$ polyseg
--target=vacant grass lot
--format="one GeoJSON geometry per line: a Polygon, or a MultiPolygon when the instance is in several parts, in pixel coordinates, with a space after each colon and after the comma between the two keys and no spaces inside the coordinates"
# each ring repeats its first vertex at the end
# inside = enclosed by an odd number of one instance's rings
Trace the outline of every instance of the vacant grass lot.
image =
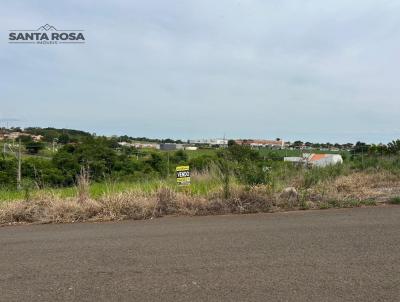
{"type": "MultiPolygon", "coordinates": [[[[192,195],[204,196],[221,186],[221,182],[216,178],[209,177],[194,173],[192,176],[192,184],[188,187],[178,187],[176,183],[176,179],[172,176],[166,179],[161,180],[157,179],[140,182],[121,182],[109,181],[100,183],[96,182],[90,184],[88,188],[88,193],[90,197],[95,199],[107,194],[114,194],[128,191],[135,192],[152,193],[156,191],[161,187],[168,187],[179,192],[179,191],[183,191],[192,195]]],[[[33,188],[18,190],[6,188],[0,189],[0,202],[22,200],[50,194],[58,196],[61,198],[66,198],[73,197],[78,195],[78,186],[73,187],[37,189],[33,188]]]]}
{"type": "MultiPolygon", "coordinates": [[[[132,164],[131,170],[118,179],[118,175],[98,173],[94,181],[90,180],[91,175],[75,174],[72,182],[75,186],[59,188],[45,186],[45,182],[37,182],[36,161],[31,161],[31,178],[22,184],[23,190],[16,191],[15,185],[0,188],[0,224],[32,222],[59,222],[134,219],[143,219],[167,215],[196,215],[238,213],[271,212],[283,210],[365,206],[383,202],[397,203],[400,195],[400,158],[396,156],[352,156],[344,153],[345,164],[320,168],[313,168],[295,165],[283,161],[281,157],[300,155],[298,150],[268,150],[264,149],[257,151],[232,147],[228,150],[203,149],[194,151],[180,152],[159,152],[143,150],[138,159],[135,154],[120,161],[120,168],[132,164]],[[175,165],[190,161],[192,168],[192,184],[187,187],[177,187],[174,173],[175,165]],[[140,173],[131,178],[136,172],[140,173]]],[[[105,149],[105,157],[96,161],[94,165],[100,166],[108,159],[123,156],[122,150],[105,149]]],[[[59,171],[64,171],[64,163],[69,164],[73,163],[72,153],[64,152],[59,171]]],[[[14,179],[15,165],[8,169],[8,179],[14,179]]],[[[95,156],[101,146],[88,145],[95,156]]],[[[53,171],[54,166],[50,166],[47,171],[53,171]]],[[[50,162],[46,158],[42,166],[50,162]]]]}
{"type": "Polygon", "coordinates": [[[94,183],[70,188],[14,191],[0,190],[0,224],[37,222],[41,223],[133,219],[144,219],[168,215],[205,215],[235,213],[273,212],[286,210],[324,209],[328,208],[370,206],[383,202],[398,203],[400,194],[400,179],[399,174],[384,170],[374,169],[355,171],[345,165],[341,166],[307,170],[299,169],[276,170],[269,185],[248,186],[241,184],[232,177],[226,196],[226,186],[220,177],[212,173],[193,173],[191,187],[177,187],[174,178],[144,182],[115,182],[94,183]]]}

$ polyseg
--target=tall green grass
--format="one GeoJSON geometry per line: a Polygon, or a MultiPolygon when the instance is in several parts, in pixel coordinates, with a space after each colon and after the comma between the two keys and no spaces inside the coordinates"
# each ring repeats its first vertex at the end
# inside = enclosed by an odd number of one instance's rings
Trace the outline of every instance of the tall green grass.
{"type": "MultiPolygon", "coordinates": [[[[271,188],[276,192],[280,192],[286,187],[293,186],[299,189],[306,189],[325,181],[329,181],[343,175],[348,175],[354,172],[361,171],[371,172],[384,171],[390,172],[392,175],[400,177],[400,161],[399,157],[370,157],[366,158],[356,158],[352,160],[346,160],[342,165],[330,166],[323,168],[308,168],[281,161],[270,160],[266,160],[265,164],[270,174],[269,179],[271,188]]],[[[182,191],[189,193],[193,196],[206,196],[214,191],[219,190],[223,187],[221,178],[216,171],[209,171],[204,174],[193,172],[192,183],[188,188],[179,188],[173,175],[165,179],[152,179],[140,181],[106,181],[98,183],[91,183],[89,189],[89,195],[93,198],[98,198],[105,194],[110,194],[129,191],[135,191],[143,193],[152,193],[156,191],[161,187],[168,187],[177,192],[182,191]]],[[[35,189],[31,185],[29,189],[18,191],[13,188],[0,188],[0,202],[15,200],[22,200],[41,194],[54,194],[62,198],[78,196],[77,187],[35,189]]],[[[240,182],[233,178],[231,183],[234,185],[240,182]]],[[[214,150],[205,150],[207,152],[214,150]]]]}
{"type": "MultiPolygon", "coordinates": [[[[150,194],[156,192],[161,187],[168,187],[176,191],[183,191],[188,192],[192,195],[205,196],[215,189],[216,189],[221,185],[218,179],[207,179],[199,181],[192,181],[191,185],[187,187],[178,187],[175,180],[173,177],[163,180],[152,180],[141,182],[116,182],[110,181],[90,184],[89,191],[90,197],[95,199],[107,194],[111,194],[129,191],[135,191],[143,193],[148,193],[150,194]]],[[[73,197],[77,196],[78,192],[76,187],[67,187],[64,188],[29,189],[29,196],[33,196],[41,194],[53,194],[63,198],[73,197]]],[[[27,190],[21,190],[0,188],[0,202],[15,200],[22,200],[26,198],[27,194],[27,190]]]]}
{"type": "Polygon", "coordinates": [[[332,180],[342,175],[348,175],[350,171],[348,165],[339,164],[337,165],[333,165],[321,168],[322,167],[318,167],[310,168],[304,173],[304,177],[303,186],[306,188],[310,188],[310,187],[319,183],[323,181],[330,180],[332,180]]]}

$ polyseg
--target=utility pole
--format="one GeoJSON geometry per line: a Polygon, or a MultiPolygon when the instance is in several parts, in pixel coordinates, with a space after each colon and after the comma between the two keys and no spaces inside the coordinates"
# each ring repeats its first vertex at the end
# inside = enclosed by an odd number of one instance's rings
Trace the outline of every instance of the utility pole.
{"type": "Polygon", "coordinates": [[[362,154],[362,166],[364,170],[364,147],[362,144],[361,148],[362,154]]]}
{"type": "Polygon", "coordinates": [[[21,140],[19,137],[18,156],[18,164],[17,181],[17,189],[20,190],[21,190],[21,140]]]}
{"type": "Polygon", "coordinates": [[[56,138],[54,138],[52,144],[52,151],[54,154],[55,150],[56,144],[58,141],[58,139],[56,138]]]}
{"type": "Polygon", "coordinates": [[[169,178],[169,170],[170,162],[169,155],[169,151],[167,151],[167,175],[169,178]]]}

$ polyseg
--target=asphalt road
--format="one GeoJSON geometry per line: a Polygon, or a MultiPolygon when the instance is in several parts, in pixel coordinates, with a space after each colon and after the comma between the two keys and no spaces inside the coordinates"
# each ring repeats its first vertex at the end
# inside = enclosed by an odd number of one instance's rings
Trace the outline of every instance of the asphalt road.
{"type": "Polygon", "coordinates": [[[144,221],[130,221],[118,223],[96,223],[57,225],[32,225],[0,228],[0,301],[375,301],[400,301],[400,207],[385,207],[231,216],[187,217],[173,217],[144,221]]]}

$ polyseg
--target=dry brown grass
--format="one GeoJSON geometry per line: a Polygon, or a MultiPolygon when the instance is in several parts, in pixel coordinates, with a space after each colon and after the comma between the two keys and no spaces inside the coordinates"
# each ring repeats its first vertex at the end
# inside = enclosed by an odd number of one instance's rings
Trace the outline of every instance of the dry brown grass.
{"type": "Polygon", "coordinates": [[[168,215],[208,215],[234,213],[244,213],[269,212],[292,209],[359,206],[365,204],[374,204],[362,202],[368,200],[377,200],[400,195],[400,179],[396,176],[383,172],[370,173],[360,172],[345,176],[341,176],[331,181],[326,181],[307,189],[297,188],[299,194],[295,196],[274,192],[270,186],[263,186],[246,187],[235,184],[231,186],[229,198],[224,198],[222,186],[206,196],[192,195],[189,190],[183,190],[177,191],[165,185],[159,187],[157,191],[150,193],[135,191],[128,191],[117,193],[106,193],[96,200],[89,198],[84,185],[79,195],[73,198],[62,198],[57,195],[38,195],[29,200],[8,202],[0,204],[0,224],[25,223],[53,223],[116,220],[131,219],[146,219],[168,215]]]}
{"type": "Polygon", "coordinates": [[[129,191],[111,194],[106,194],[96,200],[79,196],[72,198],[61,198],[57,195],[49,196],[43,195],[27,201],[17,201],[0,204],[0,224],[21,223],[53,223],[134,219],[145,219],[167,215],[203,215],[216,214],[261,212],[268,211],[273,204],[265,194],[265,187],[253,188],[246,190],[240,190],[236,188],[230,199],[226,200],[222,198],[222,189],[219,194],[215,194],[210,198],[199,196],[193,196],[188,193],[175,191],[165,186],[160,188],[154,193],[142,193],[135,191],[129,191]]]}
{"type": "Polygon", "coordinates": [[[213,167],[200,171],[195,170],[191,172],[191,177],[192,181],[197,182],[211,181],[216,179],[219,177],[219,173],[217,169],[213,167]]]}
{"type": "Polygon", "coordinates": [[[89,198],[90,178],[89,169],[82,166],[77,181],[77,186],[78,198],[79,202],[83,203],[85,200],[89,198]]]}
{"type": "Polygon", "coordinates": [[[399,177],[388,172],[381,171],[376,173],[359,172],[344,176],[340,176],[331,182],[327,181],[321,183],[307,190],[306,195],[312,201],[320,201],[335,200],[339,201],[354,200],[373,200],[384,201],[397,192],[400,192],[400,181],[399,177]]]}

